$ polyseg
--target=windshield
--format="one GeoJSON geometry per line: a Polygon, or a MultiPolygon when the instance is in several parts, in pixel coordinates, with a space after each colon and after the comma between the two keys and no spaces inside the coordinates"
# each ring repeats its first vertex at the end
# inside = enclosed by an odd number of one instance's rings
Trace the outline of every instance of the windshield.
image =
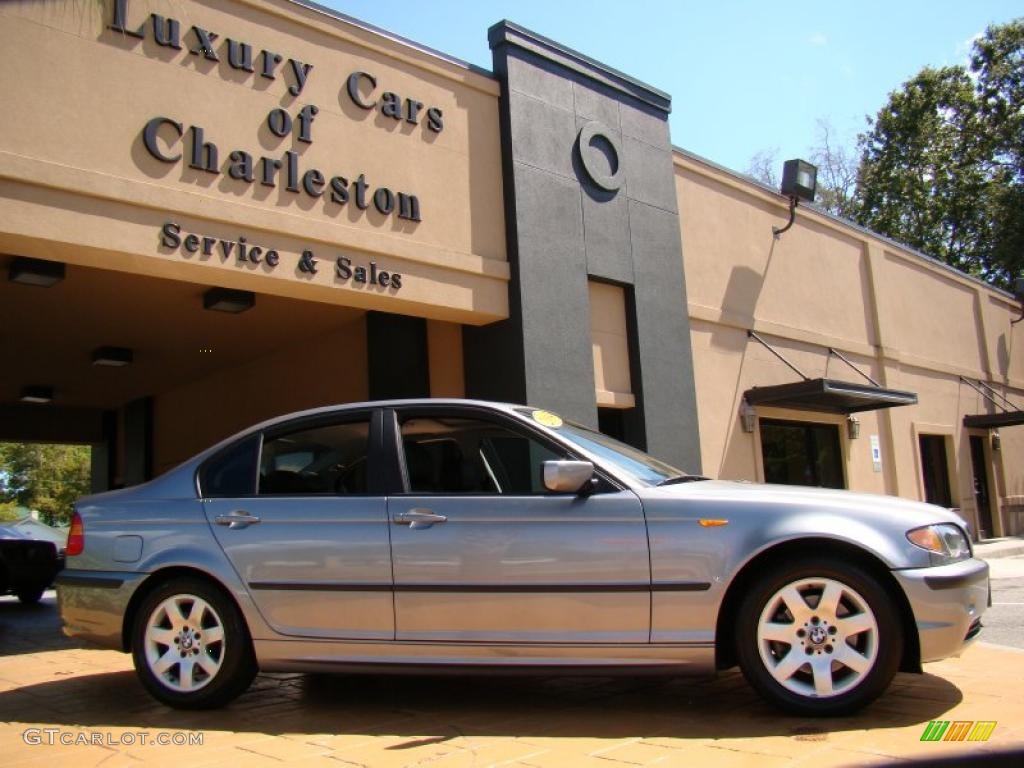
{"type": "Polygon", "coordinates": [[[622,474],[627,475],[641,485],[650,486],[662,484],[671,479],[690,476],[680,470],[654,458],[635,448],[608,436],[578,424],[564,420],[548,412],[531,409],[519,409],[524,415],[554,430],[562,437],[586,451],[598,457],[601,461],[622,474]]]}

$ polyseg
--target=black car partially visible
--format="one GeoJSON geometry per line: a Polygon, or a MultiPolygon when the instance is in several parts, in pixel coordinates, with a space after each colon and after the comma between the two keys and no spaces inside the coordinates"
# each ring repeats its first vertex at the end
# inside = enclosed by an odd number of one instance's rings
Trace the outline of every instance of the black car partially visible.
{"type": "Polygon", "coordinates": [[[26,538],[16,532],[6,528],[0,528],[0,595],[10,593],[16,595],[23,604],[33,604],[39,601],[44,591],[51,586],[58,572],[63,565],[63,559],[58,557],[58,548],[53,542],[26,538]]]}

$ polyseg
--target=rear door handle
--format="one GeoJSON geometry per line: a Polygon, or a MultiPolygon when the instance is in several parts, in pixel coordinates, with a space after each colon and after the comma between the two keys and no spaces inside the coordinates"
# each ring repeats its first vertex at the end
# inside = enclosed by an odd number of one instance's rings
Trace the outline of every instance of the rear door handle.
{"type": "Polygon", "coordinates": [[[400,525],[409,525],[411,529],[419,529],[428,528],[437,523],[443,523],[447,521],[446,515],[437,514],[427,509],[415,508],[405,512],[394,516],[393,522],[400,525]]]}
{"type": "Polygon", "coordinates": [[[261,518],[257,516],[249,514],[243,510],[237,510],[225,514],[217,515],[214,521],[219,525],[226,526],[230,529],[241,529],[260,522],[261,518]]]}

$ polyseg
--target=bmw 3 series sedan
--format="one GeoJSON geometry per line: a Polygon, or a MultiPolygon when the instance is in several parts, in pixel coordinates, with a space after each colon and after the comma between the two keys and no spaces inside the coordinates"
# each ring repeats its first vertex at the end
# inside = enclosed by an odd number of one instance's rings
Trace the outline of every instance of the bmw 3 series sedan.
{"type": "Polygon", "coordinates": [[[962,519],[944,508],[894,498],[817,489],[713,481],[678,470],[622,443],[545,411],[514,405],[458,400],[406,400],[327,407],[267,421],[230,438],[146,484],[84,498],[77,502],[58,590],[65,633],[132,654],[140,681],[157,700],[178,708],[220,707],[244,691],[258,671],[422,670],[426,665],[477,671],[704,674],[738,665],[754,689],[786,711],[810,715],[838,715],[858,709],[882,694],[897,671],[920,671],[920,664],[957,654],[978,635],[989,597],[987,564],[973,556],[962,519]]]}

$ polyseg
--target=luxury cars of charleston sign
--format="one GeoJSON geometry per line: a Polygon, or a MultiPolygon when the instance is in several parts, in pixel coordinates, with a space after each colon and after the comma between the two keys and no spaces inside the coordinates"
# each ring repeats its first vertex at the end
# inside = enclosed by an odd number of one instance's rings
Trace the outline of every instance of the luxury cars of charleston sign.
{"type": "MultiPolygon", "coordinates": [[[[378,213],[415,223],[421,221],[420,201],[415,193],[371,185],[364,174],[326,173],[316,168],[302,168],[299,154],[289,149],[279,157],[257,156],[243,149],[220,147],[200,125],[187,125],[169,115],[155,115],[141,127],[141,141],[149,155],[161,163],[180,164],[200,174],[225,175],[239,183],[274,188],[280,186],[293,195],[325,200],[338,209],[353,205],[361,212],[373,207],[378,213]]],[[[152,41],[156,46],[181,51],[229,69],[269,80],[284,78],[290,96],[299,97],[311,76],[313,65],[194,24],[155,13],[133,18],[128,0],[115,0],[108,29],[129,37],[152,41]]],[[[346,96],[359,108],[436,133],[444,131],[443,110],[384,89],[373,73],[359,70],[348,73],[345,85],[346,96]]],[[[167,221],[159,232],[160,247],[188,256],[197,255],[243,264],[261,264],[272,270],[281,262],[281,254],[273,247],[253,245],[243,235],[234,240],[184,232],[177,222],[167,221]]],[[[298,142],[313,144],[318,107],[307,103],[295,112],[280,107],[272,109],[264,118],[269,133],[280,138],[293,135],[298,142]]],[[[337,281],[372,284],[395,291],[402,287],[402,275],[381,268],[374,262],[362,266],[347,256],[336,256],[333,265],[337,281]]],[[[305,249],[296,259],[297,272],[308,276],[318,272],[320,261],[312,249],[305,249]]]]}

